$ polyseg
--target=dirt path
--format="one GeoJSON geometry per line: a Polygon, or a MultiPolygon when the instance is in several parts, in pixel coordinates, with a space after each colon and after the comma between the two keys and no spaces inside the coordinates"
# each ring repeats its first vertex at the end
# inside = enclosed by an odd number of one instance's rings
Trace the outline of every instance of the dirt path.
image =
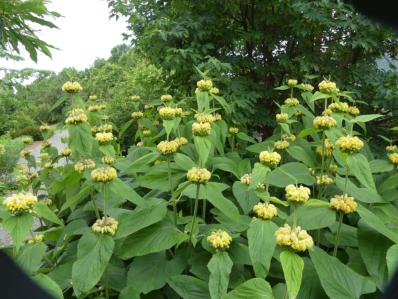
{"type": "MultiPolygon", "coordinates": [[[[48,139],[52,141],[52,146],[58,149],[58,151],[66,146],[62,141],[61,139],[68,136],[68,132],[65,130],[59,130],[61,131],[57,131],[48,139]]],[[[38,141],[31,144],[24,149],[28,150],[32,150],[32,155],[37,159],[39,158],[42,141],[38,141]]],[[[4,245],[5,246],[9,245],[11,243],[11,239],[8,233],[3,230],[1,226],[0,227],[0,246],[4,245]]],[[[26,161],[23,157],[19,161],[19,163],[26,163],[26,161]]],[[[35,224],[36,228],[38,225],[38,221],[37,220],[35,224]]],[[[62,164],[62,161],[59,162],[62,164]]]]}

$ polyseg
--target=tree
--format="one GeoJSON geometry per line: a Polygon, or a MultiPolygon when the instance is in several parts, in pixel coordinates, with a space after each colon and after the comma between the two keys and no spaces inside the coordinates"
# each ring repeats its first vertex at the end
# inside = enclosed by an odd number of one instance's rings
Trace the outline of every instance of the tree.
{"type": "Polygon", "coordinates": [[[57,12],[49,11],[46,6],[47,1],[43,0],[5,0],[0,2],[0,56],[13,59],[18,58],[15,54],[20,54],[20,44],[28,51],[32,60],[37,61],[37,51],[41,52],[50,57],[52,56],[49,49],[54,47],[38,37],[37,33],[39,27],[57,28],[55,24],[48,20],[48,18],[56,18],[60,16],[57,12]]]}
{"type": "MultiPolygon", "coordinates": [[[[128,29],[131,38],[141,52],[148,57],[150,61],[160,66],[169,73],[168,82],[172,88],[189,93],[194,91],[188,87],[199,78],[194,66],[199,66],[202,70],[211,67],[212,71],[207,74],[214,78],[234,105],[238,113],[234,117],[244,120],[250,119],[251,125],[262,127],[272,124],[273,120],[270,116],[276,108],[274,101],[281,95],[272,89],[291,77],[310,83],[313,74],[330,77],[337,82],[341,88],[353,90],[355,99],[367,103],[377,103],[380,108],[391,110],[392,116],[397,116],[397,107],[391,104],[397,95],[397,72],[378,70],[375,59],[386,56],[396,57],[398,50],[398,41],[395,34],[370,21],[355,11],[351,5],[341,1],[279,0],[264,1],[248,0],[161,1],[153,0],[146,1],[132,0],[107,0],[113,16],[127,16],[129,20],[128,29]],[[388,85],[390,92],[386,94],[385,85],[388,85]],[[222,66],[229,65],[229,69],[222,66]]],[[[374,106],[362,106],[361,109],[374,110],[374,106]]]]}

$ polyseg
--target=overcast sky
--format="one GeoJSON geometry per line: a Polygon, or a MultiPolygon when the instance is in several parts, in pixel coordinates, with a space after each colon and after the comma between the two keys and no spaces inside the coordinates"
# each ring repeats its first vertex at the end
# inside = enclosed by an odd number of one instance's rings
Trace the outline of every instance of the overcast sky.
{"type": "Polygon", "coordinates": [[[33,68],[59,71],[66,67],[74,67],[80,70],[84,69],[92,64],[96,58],[108,58],[110,55],[110,50],[117,45],[123,43],[122,34],[127,26],[123,20],[108,19],[109,11],[106,0],[52,0],[49,6],[50,10],[59,12],[64,17],[58,18],[54,22],[60,29],[44,29],[40,34],[43,40],[60,49],[51,51],[53,58],[51,59],[40,53],[37,64],[30,60],[28,53],[23,54],[25,60],[20,62],[0,60],[0,66],[13,69],[20,69],[28,67],[33,68]]]}

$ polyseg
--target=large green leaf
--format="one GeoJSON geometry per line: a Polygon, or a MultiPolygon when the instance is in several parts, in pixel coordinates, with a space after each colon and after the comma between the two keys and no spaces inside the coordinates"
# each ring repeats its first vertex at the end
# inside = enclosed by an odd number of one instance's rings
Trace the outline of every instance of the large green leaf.
{"type": "Polygon", "coordinates": [[[168,260],[164,251],[163,252],[146,255],[144,256],[136,257],[130,265],[130,269],[127,278],[127,285],[134,287],[137,290],[145,294],[153,290],[160,289],[166,284],[167,280],[173,276],[180,274],[185,269],[185,262],[180,258],[176,258],[172,260],[168,260]]]}
{"type": "Polygon", "coordinates": [[[90,126],[86,123],[82,123],[84,124],[81,124],[69,126],[69,135],[70,145],[69,145],[72,150],[73,151],[78,153],[82,156],[84,157],[90,155],[92,150],[93,144],[93,140],[94,140],[91,134],[90,126]]]}
{"type": "MultiPolygon", "coordinates": [[[[336,219],[336,213],[330,208],[328,203],[324,201],[314,199],[310,199],[307,203],[303,205],[298,207],[296,211],[297,213],[298,224],[304,229],[309,230],[313,230],[322,228],[327,227],[335,223],[336,219]]],[[[288,222],[293,224],[293,215],[290,215],[288,222]]]]}
{"type": "Polygon", "coordinates": [[[268,175],[267,180],[269,184],[279,187],[284,187],[290,184],[303,184],[310,185],[314,184],[315,180],[310,174],[307,166],[301,163],[295,162],[291,162],[283,165],[275,169],[268,175]]]}
{"type": "Polygon", "coordinates": [[[168,283],[173,290],[180,296],[184,299],[209,299],[210,295],[208,289],[208,285],[203,281],[192,276],[184,275],[178,275],[171,277],[168,281],[168,283]]]}
{"type": "Polygon", "coordinates": [[[23,242],[29,233],[32,227],[34,221],[34,217],[30,214],[20,214],[22,215],[10,216],[3,220],[2,224],[5,230],[10,233],[14,244],[17,249],[21,246],[23,242]]]}
{"type": "Polygon", "coordinates": [[[167,212],[167,202],[163,201],[156,201],[153,205],[143,208],[137,208],[133,211],[129,211],[121,215],[118,220],[119,222],[119,226],[116,234],[115,239],[123,238],[151,225],[160,221],[164,218],[167,212]]]}
{"type": "Polygon", "coordinates": [[[87,184],[83,185],[79,192],[76,194],[66,199],[65,203],[63,204],[61,208],[61,212],[76,204],[81,200],[87,197],[94,189],[94,185],[92,182],[91,184],[87,184]]]}
{"type": "Polygon", "coordinates": [[[254,205],[258,203],[259,199],[256,195],[254,191],[249,189],[247,185],[243,184],[239,181],[235,181],[232,187],[232,189],[233,193],[237,201],[241,207],[244,213],[244,214],[248,214],[253,209],[254,205]]]}
{"type": "Polygon", "coordinates": [[[282,267],[287,287],[287,290],[289,295],[289,299],[295,299],[300,289],[302,279],[302,275],[304,267],[304,262],[300,256],[289,250],[284,250],[280,255],[280,260],[282,267]]]}
{"type": "Polygon", "coordinates": [[[388,270],[388,274],[389,280],[391,280],[396,272],[398,268],[398,244],[393,244],[388,250],[386,256],[386,261],[388,270]]]}
{"type": "Polygon", "coordinates": [[[252,175],[251,180],[250,189],[255,189],[259,183],[264,184],[266,183],[267,175],[269,174],[270,170],[270,168],[261,164],[262,163],[255,163],[254,167],[252,171],[252,175]]]}
{"type": "Polygon", "coordinates": [[[176,153],[174,156],[174,160],[175,162],[179,167],[181,169],[185,171],[187,171],[194,167],[195,165],[194,161],[189,157],[186,155],[180,153],[176,153]]]}
{"type": "Polygon", "coordinates": [[[72,280],[74,290],[77,296],[89,292],[94,287],[101,278],[113,253],[114,241],[112,237],[108,235],[98,235],[89,230],[83,236],[78,242],[77,261],[73,264],[72,271],[72,280]]]}
{"type": "Polygon", "coordinates": [[[63,299],[64,297],[61,289],[57,283],[53,281],[50,277],[44,274],[41,273],[34,276],[33,279],[38,285],[42,288],[55,299],[63,299]]]}
{"type": "Polygon", "coordinates": [[[199,156],[200,164],[201,165],[205,165],[205,163],[206,163],[211,151],[212,145],[210,138],[207,136],[195,136],[194,138],[194,142],[196,150],[199,156]]]}
{"type": "Polygon", "coordinates": [[[159,252],[168,249],[177,244],[187,239],[187,235],[178,230],[170,220],[166,219],[165,220],[140,230],[127,237],[119,251],[118,254],[121,258],[126,259],[136,256],[142,256],[147,254],[159,252]]]}
{"type": "Polygon", "coordinates": [[[374,190],[376,189],[375,184],[369,164],[368,160],[367,159],[364,155],[360,154],[357,154],[353,155],[349,155],[347,161],[349,167],[350,173],[352,173],[359,181],[364,187],[374,190]]]}
{"type": "Polygon", "coordinates": [[[214,253],[207,266],[209,270],[210,274],[209,279],[209,287],[210,295],[211,299],[222,299],[225,294],[227,293],[229,281],[229,277],[232,269],[233,263],[229,256],[227,252],[221,252],[214,253]]]}
{"type": "Polygon", "coordinates": [[[232,201],[224,197],[224,196],[216,184],[212,183],[209,183],[205,185],[205,189],[207,193],[207,200],[222,213],[226,216],[232,220],[237,220],[240,216],[239,211],[232,201]]]}
{"type": "Polygon", "coordinates": [[[122,199],[126,199],[131,202],[137,205],[138,206],[144,206],[145,202],[141,196],[131,187],[129,185],[118,178],[112,180],[108,185],[110,192],[119,197],[122,199]]]}
{"type": "Polygon", "coordinates": [[[250,258],[256,275],[256,277],[263,278],[267,276],[270,266],[271,261],[274,251],[276,244],[276,240],[274,234],[278,227],[271,221],[259,219],[253,219],[247,232],[248,245],[249,249],[250,258]]]}
{"type": "Polygon", "coordinates": [[[35,205],[34,210],[39,217],[47,220],[60,225],[63,226],[63,223],[57,216],[48,206],[41,202],[40,202],[35,205]]]}
{"type": "Polygon", "coordinates": [[[304,163],[309,167],[315,167],[316,161],[315,162],[315,157],[311,151],[307,150],[300,146],[293,145],[288,148],[287,151],[293,158],[299,161],[304,163]]]}
{"type": "Polygon", "coordinates": [[[362,294],[371,293],[375,291],[375,284],[368,278],[360,275],[345,265],[335,257],[331,256],[321,249],[316,246],[310,253],[311,259],[314,265],[326,294],[332,299],[359,299],[362,294]]]}
{"type": "Polygon", "coordinates": [[[30,275],[31,275],[38,270],[41,264],[46,252],[47,247],[44,243],[40,242],[35,244],[29,245],[24,246],[19,253],[16,260],[19,265],[30,275]]]}
{"type": "Polygon", "coordinates": [[[394,166],[393,165],[393,164],[385,160],[380,159],[376,159],[369,162],[370,169],[372,173],[377,173],[388,172],[392,170],[394,166]]]}
{"type": "Polygon", "coordinates": [[[273,295],[272,290],[268,282],[263,279],[257,278],[253,278],[246,281],[227,294],[223,299],[274,299],[273,295]]]}
{"type": "Polygon", "coordinates": [[[346,186],[345,182],[345,178],[339,177],[341,176],[336,176],[335,180],[336,184],[340,190],[344,192],[345,191],[349,194],[353,196],[357,201],[368,203],[376,203],[385,202],[382,197],[378,194],[376,190],[371,189],[367,188],[360,188],[355,185],[349,178],[346,186]]]}

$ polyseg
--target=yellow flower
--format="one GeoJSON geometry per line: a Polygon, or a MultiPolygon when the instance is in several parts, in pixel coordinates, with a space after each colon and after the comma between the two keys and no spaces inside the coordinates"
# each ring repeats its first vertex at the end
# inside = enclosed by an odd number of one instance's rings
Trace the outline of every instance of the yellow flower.
{"type": "Polygon", "coordinates": [[[286,105],[291,106],[295,106],[299,105],[299,100],[296,98],[287,98],[284,102],[286,105]]]}
{"type": "Polygon", "coordinates": [[[180,138],[175,138],[174,141],[176,141],[179,145],[180,146],[188,144],[188,140],[184,137],[178,137],[180,138]]]}
{"type": "Polygon", "coordinates": [[[246,185],[250,185],[251,181],[251,175],[249,174],[245,174],[240,178],[240,182],[246,185]]]}
{"type": "Polygon", "coordinates": [[[229,133],[234,135],[239,133],[239,128],[234,127],[230,127],[229,129],[229,133]]]}
{"type": "Polygon", "coordinates": [[[348,106],[347,112],[353,116],[356,116],[360,114],[360,110],[355,106],[350,106],[349,108],[348,106]]]}
{"type": "Polygon", "coordinates": [[[282,123],[287,121],[288,119],[288,114],[284,113],[278,113],[280,114],[276,114],[276,118],[277,122],[282,123]]]}
{"type": "Polygon", "coordinates": [[[133,111],[131,115],[133,119],[139,119],[143,117],[144,116],[143,112],[139,111],[133,111]]]}
{"type": "Polygon", "coordinates": [[[31,237],[26,240],[26,243],[32,245],[30,244],[34,244],[42,242],[44,239],[44,235],[42,234],[38,234],[31,237]]]}
{"type": "Polygon", "coordinates": [[[220,91],[219,90],[217,87],[212,87],[209,91],[209,93],[214,95],[218,95],[220,91]]]}
{"type": "Polygon", "coordinates": [[[183,109],[181,108],[175,108],[175,116],[178,117],[184,116],[183,115],[183,109]]]}
{"type": "Polygon", "coordinates": [[[326,130],[331,128],[335,126],[337,124],[335,119],[329,116],[318,116],[313,120],[313,124],[316,129],[326,130]]]}
{"type": "Polygon", "coordinates": [[[289,145],[290,145],[288,141],[284,140],[279,140],[274,143],[274,147],[279,150],[283,150],[289,147],[289,145]]]}
{"type": "Polygon", "coordinates": [[[253,207],[253,211],[259,219],[260,218],[267,220],[271,219],[276,216],[277,216],[277,209],[274,204],[268,203],[263,203],[259,202],[253,207]]]}
{"type": "Polygon", "coordinates": [[[81,85],[78,82],[74,81],[68,81],[62,85],[62,90],[69,93],[76,93],[82,90],[82,89],[81,85]]]}
{"type": "Polygon", "coordinates": [[[98,132],[100,133],[96,133],[95,138],[99,143],[100,144],[106,144],[112,142],[114,138],[112,132],[98,132]]]}
{"type": "Polygon", "coordinates": [[[308,234],[306,230],[302,230],[300,226],[298,226],[293,230],[288,224],[283,225],[285,226],[279,228],[275,233],[277,244],[281,246],[290,246],[293,250],[303,252],[307,250],[312,248],[314,244],[312,237],[308,234]]]}
{"type": "Polygon", "coordinates": [[[294,142],[296,140],[296,136],[293,134],[283,134],[282,137],[282,139],[294,142]]]}
{"type": "Polygon", "coordinates": [[[360,150],[364,145],[364,144],[358,137],[354,136],[347,135],[347,136],[340,137],[336,142],[336,145],[340,151],[351,154],[356,152],[360,150]]]}
{"type": "Polygon", "coordinates": [[[214,114],[214,119],[215,121],[219,121],[223,119],[222,118],[221,114],[217,113],[214,114]]]}
{"type": "Polygon", "coordinates": [[[111,217],[104,217],[101,219],[97,219],[95,223],[92,226],[92,231],[96,233],[105,235],[109,235],[114,236],[118,228],[118,221],[111,217]]]}
{"type": "Polygon", "coordinates": [[[115,159],[111,156],[109,155],[105,155],[107,156],[103,156],[101,159],[101,162],[108,165],[113,165],[115,163],[115,159]]]}
{"type": "Polygon", "coordinates": [[[391,153],[393,154],[389,154],[388,156],[390,160],[393,164],[397,164],[398,166],[398,153],[391,153]]]}
{"type": "Polygon", "coordinates": [[[91,171],[91,177],[94,181],[98,182],[102,182],[104,183],[112,181],[113,179],[117,177],[117,173],[115,168],[111,167],[100,167],[102,168],[93,169],[95,170],[91,171]]]}
{"type": "Polygon", "coordinates": [[[151,136],[152,132],[151,130],[143,130],[143,132],[142,132],[144,137],[148,137],[151,136]]]}
{"type": "Polygon", "coordinates": [[[316,153],[321,156],[330,157],[332,156],[334,147],[332,143],[329,139],[325,139],[324,142],[324,146],[317,146],[316,149],[316,153]]]}
{"type": "Polygon", "coordinates": [[[169,120],[174,119],[176,112],[175,108],[169,107],[163,107],[159,109],[159,113],[160,117],[164,120],[169,120]]]}
{"type": "Polygon", "coordinates": [[[113,128],[111,124],[105,124],[98,126],[94,126],[91,128],[91,132],[93,133],[102,132],[111,132],[113,128]]]}
{"type": "Polygon", "coordinates": [[[336,195],[332,198],[330,200],[330,207],[338,211],[340,211],[346,214],[354,212],[357,210],[357,203],[356,203],[354,198],[345,194],[343,195],[336,195]]]}
{"type": "Polygon", "coordinates": [[[215,117],[213,115],[209,114],[201,113],[197,113],[199,114],[195,114],[195,118],[197,122],[202,123],[211,123],[215,121],[215,117]]]}
{"type": "Polygon", "coordinates": [[[335,164],[331,164],[328,169],[330,173],[335,174],[337,172],[338,166],[335,164]]]}
{"type": "Polygon", "coordinates": [[[199,123],[195,122],[192,125],[192,131],[195,136],[206,136],[210,134],[211,130],[211,124],[207,122],[203,122],[199,123]]]}
{"type": "Polygon", "coordinates": [[[259,192],[263,192],[267,189],[266,188],[264,184],[259,182],[260,183],[257,183],[256,187],[256,191],[259,192]]]}
{"type": "Polygon", "coordinates": [[[65,157],[69,157],[70,156],[72,152],[70,148],[63,148],[60,152],[61,156],[65,157]]]}
{"type": "Polygon", "coordinates": [[[93,100],[91,101],[97,100],[97,96],[95,95],[90,95],[89,98],[89,100],[93,100]]]}
{"type": "Polygon", "coordinates": [[[319,90],[324,93],[329,93],[329,94],[333,93],[337,93],[339,90],[337,87],[336,83],[328,80],[324,80],[318,84],[319,90]]]}
{"type": "Polygon", "coordinates": [[[161,97],[161,101],[164,102],[170,102],[174,99],[173,98],[171,95],[167,94],[166,95],[162,95],[161,97]]]}
{"type": "Polygon", "coordinates": [[[232,241],[232,237],[225,231],[220,229],[219,230],[213,231],[207,238],[207,240],[210,244],[213,247],[217,250],[223,250],[228,249],[232,241]]]}
{"type": "Polygon", "coordinates": [[[52,169],[56,167],[56,164],[51,162],[47,162],[46,164],[45,162],[44,168],[48,169],[52,169]]]}
{"type": "Polygon", "coordinates": [[[22,141],[25,145],[30,144],[33,142],[33,138],[30,136],[23,136],[21,139],[22,141]]]}
{"type": "Polygon", "coordinates": [[[209,181],[211,177],[211,173],[205,168],[192,167],[187,173],[187,178],[190,182],[198,184],[205,184],[209,181]]]}
{"type": "Polygon", "coordinates": [[[50,140],[44,140],[42,144],[42,148],[47,148],[51,146],[52,145],[52,141],[50,140]]]}
{"type": "Polygon", "coordinates": [[[394,153],[396,152],[398,147],[396,146],[398,145],[390,145],[386,147],[386,151],[389,153],[394,153]]]}
{"type": "Polygon", "coordinates": [[[334,180],[330,177],[327,175],[323,175],[321,176],[316,176],[316,181],[317,185],[329,185],[334,183],[334,180]]]}
{"type": "Polygon", "coordinates": [[[41,201],[41,202],[48,206],[50,206],[54,203],[53,202],[50,198],[46,198],[41,201]]]}
{"type": "Polygon", "coordinates": [[[145,110],[152,109],[154,106],[153,105],[145,104],[144,107],[145,110]]]}
{"type": "Polygon", "coordinates": [[[285,187],[286,197],[289,200],[293,202],[304,203],[309,199],[311,193],[310,189],[306,187],[301,185],[297,187],[297,186],[291,184],[285,187]]]}
{"type": "Polygon", "coordinates": [[[349,105],[347,103],[343,102],[334,102],[329,105],[327,109],[331,111],[332,112],[340,112],[344,113],[348,111],[349,107],[349,105]]]}
{"type": "Polygon", "coordinates": [[[24,157],[25,158],[31,155],[31,150],[22,150],[20,153],[20,157],[24,157]]]}
{"type": "Polygon", "coordinates": [[[144,142],[142,141],[138,141],[140,142],[137,142],[136,146],[139,147],[143,147],[144,146],[144,142]]]}
{"type": "Polygon", "coordinates": [[[137,102],[140,101],[141,98],[139,97],[141,96],[135,95],[131,96],[130,98],[133,102],[137,102]]]}
{"type": "Polygon", "coordinates": [[[40,126],[39,129],[41,132],[45,132],[50,130],[51,128],[48,124],[44,124],[40,126]]]}
{"type": "Polygon", "coordinates": [[[65,123],[68,125],[73,125],[81,123],[87,122],[87,116],[84,111],[83,109],[77,108],[70,111],[67,118],[66,117],[65,123]]]}
{"type": "Polygon", "coordinates": [[[306,91],[310,92],[315,88],[310,84],[302,84],[300,85],[302,89],[306,91]]]}
{"type": "Polygon", "coordinates": [[[289,79],[287,83],[289,87],[293,87],[297,85],[298,83],[299,82],[295,79],[289,79]]]}
{"type": "Polygon", "coordinates": [[[3,204],[10,213],[14,215],[18,215],[24,213],[31,213],[34,206],[37,202],[37,197],[35,196],[31,193],[17,193],[9,196],[3,201],[3,204]]]}
{"type": "Polygon", "coordinates": [[[81,173],[85,170],[88,169],[92,169],[96,166],[94,161],[90,159],[85,159],[87,160],[83,160],[76,163],[74,167],[75,170],[81,173]]]}
{"type": "Polygon", "coordinates": [[[166,155],[176,153],[180,145],[177,141],[173,140],[171,141],[161,141],[157,146],[157,150],[162,154],[166,155]]]}
{"type": "Polygon", "coordinates": [[[197,88],[201,91],[210,91],[213,86],[213,84],[211,80],[201,80],[197,82],[197,88]]]}
{"type": "MultiPolygon", "coordinates": [[[[29,173],[29,169],[27,165],[25,164],[17,164],[16,168],[18,171],[19,172],[23,174],[27,174],[29,173]]],[[[48,155],[47,152],[46,154],[48,155]]]]}
{"type": "Polygon", "coordinates": [[[103,104],[100,104],[96,105],[91,105],[88,107],[88,111],[91,112],[97,112],[105,109],[106,107],[107,106],[103,104]]]}
{"type": "Polygon", "coordinates": [[[267,166],[273,167],[277,166],[280,162],[281,158],[281,156],[279,153],[271,151],[272,152],[267,151],[263,151],[259,154],[259,158],[260,162],[267,166]]]}

